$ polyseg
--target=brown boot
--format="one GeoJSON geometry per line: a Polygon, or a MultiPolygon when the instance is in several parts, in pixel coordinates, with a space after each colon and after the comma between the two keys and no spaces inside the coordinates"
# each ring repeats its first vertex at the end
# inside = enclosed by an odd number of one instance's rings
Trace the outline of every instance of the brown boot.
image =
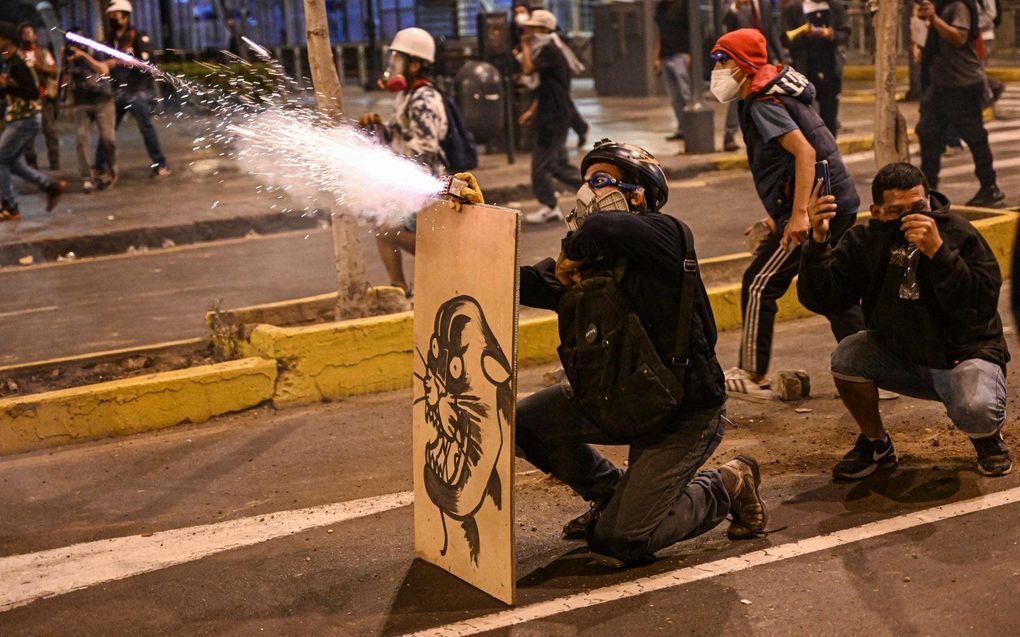
{"type": "Polygon", "coordinates": [[[742,455],[720,467],[719,471],[725,488],[730,497],[730,512],[733,520],[727,531],[727,535],[731,540],[748,539],[761,535],[765,530],[768,518],[766,505],[759,492],[760,472],[758,462],[750,457],[742,455]]]}
{"type": "Polygon", "coordinates": [[[67,186],[67,181],[55,181],[53,185],[45,189],[44,191],[47,196],[46,212],[52,212],[67,186]]]}

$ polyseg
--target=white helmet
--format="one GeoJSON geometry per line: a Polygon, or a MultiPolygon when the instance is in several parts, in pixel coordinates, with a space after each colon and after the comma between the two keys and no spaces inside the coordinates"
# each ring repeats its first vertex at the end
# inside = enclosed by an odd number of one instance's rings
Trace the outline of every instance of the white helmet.
{"type": "Polygon", "coordinates": [[[435,63],[435,42],[432,36],[423,29],[411,26],[396,33],[389,47],[391,51],[396,51],[412,57],[422,59],[429,63],[435,63]]]}
{"type": "Polygon", "coordinates": [[[128,0],[112,0],[106,10],[106,14],[113,12],[121,11],[127,13],[133,13],[133,8],[131,2],[128,0]]]}

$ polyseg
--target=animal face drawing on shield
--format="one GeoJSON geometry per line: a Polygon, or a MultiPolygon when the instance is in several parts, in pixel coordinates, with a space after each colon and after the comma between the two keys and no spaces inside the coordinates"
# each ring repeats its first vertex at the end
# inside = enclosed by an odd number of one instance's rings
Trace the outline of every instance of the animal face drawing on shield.
{"type": "Polygon", "coordinates": [[[504,444],[503,431],[510,419],[513,402],[510,364],[489,326],[477,301],[469,296],[458,296],[442,304],[436,314],[433,333],[426,353],[417,352],[425,368],[424,376],[416,374],[423,390],[414,403],[424,402],[425,420],[434,428],[434,437],[425,444],[424,486],[432,502],[439,508],[445,540],[440,554],[445,555],[449,547],[449,536],[446,524],[446,517],[459,521],[463,529],[473,563],[477,565],[480,543],[475,516],[488,496],[501,511],[502,482],[496,466],[504,444]]]}

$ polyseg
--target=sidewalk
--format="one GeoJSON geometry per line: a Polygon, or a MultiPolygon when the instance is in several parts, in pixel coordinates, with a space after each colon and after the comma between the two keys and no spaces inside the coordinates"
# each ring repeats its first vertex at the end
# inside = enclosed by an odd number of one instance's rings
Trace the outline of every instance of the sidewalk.
{"type": "MultiPolygon", "coordinates": [[[[174,174],[164,179],[150,179],[148,161],[134,122],[125,122],[118,135],[121,177],[113,192],[82,194],[70,117],[65,115],[60,119],[62,169],[55,174],[71,183],[67,193],[52,215],[43,212],[43,196],[16,178],[23,221],[0,224],[0,267],[25,263],[108,254],[233,237],[312,227],[329,221],[321,212],[284,211],[295,205],[278,195],[260,193],[259,181],[243,172],[215,148],[192,149],[194,139],[203,134],[202,116],[189,111],[181,114],[168,113],[156,119],[160,136],[174,174]]],[[[580,111],[591,124],[588,145],[604,137],[629,141],[645,147],[659,158],[671,179],[691,178],[702,172],[738,165],[744,152],[691,156],[679,154],[683,144],[664,140],[674,128],[674,116],[665,98],[598,97],[590,80],[575,81],[574,96],[580,111]]],[[[510,165],[505,154],[483,155],[476,173],[491,203],[527,208],[534,205],[531,195],[529,153],[517,153],[516,162],[510,165]]],[[[843,139],[849,140],[872,134],[874,105],[866,103],[870,82],[847,82],[846,94],[856,96],[842,105],[843,139]]],[[[344,108],[352,118],[368,110],[389,112],[392,96],[348,87],[344,108]]],[[[709,97],[705,102],[714,107],[717,146],[721,148],[726,108],[709,97]]],[[[901,104],[910,126],[916,122],[916,104],[901,104]]],[[[572,150],[576,162],[581,151],[572,150]]]]}

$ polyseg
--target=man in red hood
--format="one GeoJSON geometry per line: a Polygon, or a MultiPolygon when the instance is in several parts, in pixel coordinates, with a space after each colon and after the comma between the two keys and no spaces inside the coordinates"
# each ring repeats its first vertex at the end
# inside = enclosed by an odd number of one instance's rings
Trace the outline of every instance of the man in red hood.
{"type": "MultiPolygon", "coordinates": [[[[720,38],[710,54],[716,65],[712,74],[711,92],[722,102],[739,101],[739,121],[755,186],[768,215],[764,223],[771,230],[755,251],[756,257],[744,273],[742,288],[743,331],[738,366],[726,371],[727,393],[732,397],[763,402],[775,398],[767,378],[778,299],[787,291],[800,267],[800,245],[806,241],[809,229],[808,202],[814,182],[816,161],[827,161],[831,191],[839,204],[829,232],[832,245],[854,223],[860,200],[832,134],[814,108],[815,89],[807,79],[792,68],[768,64],[766,40],[758,29],[733,30],[720,38]]],[[[859,306],[828,318],[838,341],[865,328],[859,306]]]]}

